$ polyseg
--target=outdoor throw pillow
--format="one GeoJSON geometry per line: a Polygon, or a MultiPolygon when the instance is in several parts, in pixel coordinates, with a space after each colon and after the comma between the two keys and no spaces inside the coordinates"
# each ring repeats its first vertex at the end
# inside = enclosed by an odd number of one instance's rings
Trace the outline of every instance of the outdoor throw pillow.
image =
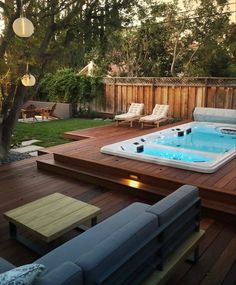
{"type": "Polygon", "coordinates": [[[0,274],[0,285],[30,285],[34,283],[35,278],[39,276],[45,268],[45,266],[40,264],[26,264],[28,265],[21,266],[0,274]]]}

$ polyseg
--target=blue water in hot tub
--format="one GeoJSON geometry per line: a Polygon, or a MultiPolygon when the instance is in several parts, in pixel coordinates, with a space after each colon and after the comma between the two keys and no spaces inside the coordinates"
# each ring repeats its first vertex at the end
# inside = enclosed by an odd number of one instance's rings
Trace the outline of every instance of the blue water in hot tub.
{"type": "Polygon", "coordinates": [[[213,159],[209,157],[203,155],[195,154],[190,153],[178,152],[174,150],[166,149],[159,149],[154,147],[146,146],[144,148],[143,154],[150,155],[156,157],[165,158],[174,160],[178,161],[191,162],[196,162],[194,163],[201,162],[209,162],[213,161],[213,159]]]}
{"type": "Polygon", "coordinates": [[[187,135],[185,130],[183,136],[178,136],[178,130],[172,128],[172,133],[166,136],[158,135],[155,137],[151,137],[148,141],[149,143],[153,143],[155,144],[168,146],[201,151],[205,152],[216,153],[225,153],[236,147],[236,135],[225,134],[221,132],[220,128],[214,127],[204,126],[196,126],[192,127],[191,132],[187,135]]]}

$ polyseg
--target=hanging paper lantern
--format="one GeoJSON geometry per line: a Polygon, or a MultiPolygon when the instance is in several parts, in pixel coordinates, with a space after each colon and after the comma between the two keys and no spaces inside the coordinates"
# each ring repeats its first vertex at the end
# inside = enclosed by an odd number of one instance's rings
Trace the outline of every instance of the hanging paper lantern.
{"type": "Polygon", "coordinates": [[[24,17],[19,17],[21,18],[17,18],[13,23],[13,29],[16,35],[20,37],[30,37],[34,32],[34,27],[32,22],[26,18],[24,17]]]}
{"type": "Polygon", "coordinates": [[[36,82],[36,81],[35,77],[31,74],[28,73],[24,75],[21,79],[22,84],[27,87],[32,86],[34,86],[36,82]]]}

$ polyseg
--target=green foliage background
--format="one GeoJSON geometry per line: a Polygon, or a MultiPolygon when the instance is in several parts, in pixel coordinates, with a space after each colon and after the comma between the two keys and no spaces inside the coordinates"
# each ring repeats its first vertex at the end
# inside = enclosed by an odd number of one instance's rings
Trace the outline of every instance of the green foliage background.
{"type": "Polygon", "coordinates": [[[89,103],[96,97],[103,97],[103,85],[101,77],[92,77],[88,76],[78,75],[77,72],[71,69],[60,69],[53,74],[49,73],[44,76],[40,82],[39,87],[39,97],[43,100],[47,100],[55,102],[68,103],[77,103],[84,104],[89,103]]]}

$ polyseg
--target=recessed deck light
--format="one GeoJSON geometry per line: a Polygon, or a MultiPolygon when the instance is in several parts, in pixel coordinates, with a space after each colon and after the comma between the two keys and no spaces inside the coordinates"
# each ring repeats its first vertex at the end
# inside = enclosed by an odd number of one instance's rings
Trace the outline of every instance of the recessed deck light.
{"type": "Polygon", "coordinates": [[[140,184],[140,182],[133,180],[128,180],[128,185],[133,188],[139,188],[140,184]]]}
{"type": "Polygon", "coordinates": [[[139,180],[139,176],[134,174],[129,174],[129,178],[135,180],[139,180]]]}

